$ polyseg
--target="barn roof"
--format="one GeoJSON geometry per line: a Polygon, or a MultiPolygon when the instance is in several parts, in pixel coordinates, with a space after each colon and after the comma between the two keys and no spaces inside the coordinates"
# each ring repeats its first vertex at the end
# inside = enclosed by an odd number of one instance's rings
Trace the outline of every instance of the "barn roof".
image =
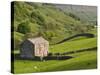
{"type": "Polygon", "coordinates": [[[34,44],[35,43],[42,43],[40,42],[50,43],[42,37],[35,37],[37,38],[32,38],[26,39],[29,41],[34,44]]]}

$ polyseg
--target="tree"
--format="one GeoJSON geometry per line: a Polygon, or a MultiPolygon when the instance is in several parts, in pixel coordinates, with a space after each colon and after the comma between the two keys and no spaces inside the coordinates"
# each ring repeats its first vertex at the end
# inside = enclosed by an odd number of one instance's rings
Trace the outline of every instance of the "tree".
{"type": "Polygon", "coordinates": [[[48,53],[48,56],[52,56],[53,54],[52,53],[48,53]]]}
{"type": "Polygon", "coordinates": [[[75,19],[80,21],[80,18],[74,14],[73,13],[69,13],[69,16],[75,19]]]}
{"type": "Polygon", "coordinates": [[[18,27],[17,31],[24,34],[29,33],[31,30],[31,28],[28,22],[22,22],[24,23],[20,23],[18,26],[18,27]]]}
{"type": "Polygon", "coordinates": [[[44,24],[45,18],[45,14],[44,16],[41,12],[40,14],[40,11],[33,11],[31,14],[31,18],[35,19],[38,24],[40,25],[44,24]]]}
{"type": "Polygon", "coordinates": [[[24,35],[24,39],[31,38],[32,38],[34,37],[33,33],[27,33],[24,35]]]}

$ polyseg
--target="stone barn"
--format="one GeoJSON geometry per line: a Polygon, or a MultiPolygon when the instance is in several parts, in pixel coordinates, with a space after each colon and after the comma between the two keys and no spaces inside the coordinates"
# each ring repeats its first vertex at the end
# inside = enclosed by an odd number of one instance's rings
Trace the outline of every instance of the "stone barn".
{"type": "Polygon", "coordinates": [[[42,37],[38,37],[36,38],[31,38],[27,39],[21,43],[20,52],[20,56],[23,58],[34,58],[35,56],[40,57],[41,57],[41,59],[49,54],[48,53],[49,42],[42,37]]]}

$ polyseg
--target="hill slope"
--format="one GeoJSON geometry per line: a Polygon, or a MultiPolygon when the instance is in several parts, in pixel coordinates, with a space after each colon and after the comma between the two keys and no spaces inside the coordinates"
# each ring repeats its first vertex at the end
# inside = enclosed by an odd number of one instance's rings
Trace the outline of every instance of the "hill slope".
{"type": "MultiPolygon", "coordinates": [[[[68,54],[65,55],[67,56],[71,56],[74,58],[63,60],[56,60],[58,59],[52,60],[47,60],[44,62],[42,62],[34,60],[25,60],[15,59],[14,66],[15,70],[13,71],[16,73],[24,73],[31,72],[29,73],[37,72],[41,72],[56,71],[60,71],[69,70],[73,70],[88,69],[95,69],[97,66],[96,67],[97,63],[97,52],[94,48],[94,50],[86,51],[78,53],[68,54]],[[90,57],[92,58],[89,58],[90,57]],[[36,67],[38,68],[35,68],[36,67]]],[[[91,39],[86,39],[73,41],[69,42],[65,42],[61,44],[53,46],[50,46],[50,52],[55,53],[57,52],[58,53],[73,51],[77,50],[78,49],[85,49],[93,47],[96,47],[96,38],[89,38],[91,39]]],[[[20,53],[15,53],[15,55],[18,54],[20,53]]]]}
{"type": "Polygon", "coordinates": [[[55,45],[51,47],[50,48],[50,52],[57,53],[57,52],[64,53],[62,52],[67,52],[75,50],[88,49],[86,48],[96,47],[97,45],[96,38],[91,38],[87,39],[79,40],[66,42],[56,45],[55,45]]]}
{"type": "Polygon", "coordinates": [[[73,13],[74,14],[81,19],[82,22],[86,22],[92,24],[96,24],[97,18],[97,7],[96,6],[92,6],[78,5],[61,5],[58,4],[54,5],[58,8],[59,8],[65,12],[69,13],[73,13]],[[77,13],[78,13],[78,14],[77,15],[77,13]]]}
{"type": "MultiPolygon", "coordinates": [[[[20,34],[20,32],[23,36],[24,34],[24,38],[22,38],[22,40],[26,38],[37,36],[42,36],[50,42],[50,44],[53,44],[58,42],[62,40],[63,40],[63,39],[75,34],[84,33],[91,30],[92,28],[93,30],[93,26],[88,25],[81,23],[82,22],[74,18],[69,15],[64,13],[65,12],[58,9],[60,8],[56,8],[54,5],[42,3],[38,3],[22,2],[13,2],[12,4],[12,8],[14,8],[14,10],[12,10],[12,21],[11,19],[12,25],[12,29],[13,31],[11,32],[16,32],[20,34]],[[14,31],[13,29],[14,27],[14,31]]],[[[16,46],[15,48],[17,48],[16,46]]]]}

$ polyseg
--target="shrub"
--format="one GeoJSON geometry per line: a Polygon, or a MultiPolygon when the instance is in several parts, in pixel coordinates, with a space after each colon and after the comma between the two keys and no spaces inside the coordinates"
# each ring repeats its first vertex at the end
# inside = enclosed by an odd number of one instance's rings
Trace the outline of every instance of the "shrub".
{"type": "Polygon", "coordinates": [[[30,32],[31,28],[28,22],[24,22],[20,24],[19,23],[17,31],[21,33],[25,34],[30,32]]]}
{"type": "Polygon", "coordinates": [[[52,56],[53,54],[52,53],[48,53],[48,56],[52,56]]]}
{"type": "Polygon", "coordinates": [[[55,53],[55,55],[59,56],[61,54],[59,53],[55,53]]]}
{"type": "Polygon", "coordinates": [[[38,24],[41,25],[43,24],[45,20],[45,16],[38,11],[33,11],[31,14],[31,18],[35,19],[38,24]]]}
{"type": "Polygon", "coordinates": [[[74,14],[73,13],[69,13],[69,17],[70,15],[71,17],[77,19],[75,20],[80,20],[80,18],[74,14]]]}

